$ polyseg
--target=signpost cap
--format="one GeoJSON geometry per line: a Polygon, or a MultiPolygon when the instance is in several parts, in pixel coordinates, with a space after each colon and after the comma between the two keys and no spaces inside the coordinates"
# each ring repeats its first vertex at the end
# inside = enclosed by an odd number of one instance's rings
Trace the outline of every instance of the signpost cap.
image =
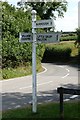
{"type": "Polygon", "coordinates": [[[33,10],[31,11],[32,15],[36,15],[37,11],[36,13],[36,10],[33,10]]]}

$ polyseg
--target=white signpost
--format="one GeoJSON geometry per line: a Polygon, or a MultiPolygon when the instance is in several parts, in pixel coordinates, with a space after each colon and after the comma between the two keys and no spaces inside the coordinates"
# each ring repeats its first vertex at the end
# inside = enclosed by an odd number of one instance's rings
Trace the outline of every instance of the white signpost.
{"type": "Polygon", "coordinates": [[[33,41],[32,38],[32,34],[30,33],[20,33],[19,36],[19,42],[32,42],[33,41]]]}
{"type": "Polygon", "coordinates": [[[54,26],[54,24],[53,19],[48,19],[50,20],[39,20],[35,22],[35,26],[33,27],[38,28],[49,28],[53,26],[54,26]]]}
{"type": "Polygon", "coordinates": [[[61,33],[55,32],[53,33],[49,33],[37,34],[37,43],[54,43],[59,42],[60,37],[61,33]]]}
{"type": "MultiPolygon", "coordinates": [[[[54,32],[50,33],[44,33],[40,34],[42,33],[36,35],[36,39],[37,39],[36,43],[55,43],[59,42],[61,33],[59,32],[54,32]]],[[[32,38],[33,40],[32,35],[31,33],[30,33],[20,33],[19,42],[33,42],[32,38]]]]}
{"type": "Polygon", "coordinates": [[[33,104],[32,109],[33,113],[36,113],[37,111],[37,91],[36,78],[36,30],[34,26],[36,21],[36,12],[34,9],[32,12],[32,27],[33,39],[32,52],[32,74],[33,72],[32,77],[33,78],[32,81],[33,85],[32,83],[33,96],[31,97],[33,97],[33,101],[32,106],[33,104]]]}
{"type": "Polygon", "coordinates": [[[33,93],[32,98],[33,96],[32,109],[33,113],[36,113],[37,111],[37,92],[36,77],[36,43],[50,43],[59,42],[59,40],[61,33],[58,32],[54,33],[56,32],[39,34],[36,35],[36,28],[51,28],[55,27],[53,19],[45,20],[40,20],[36,21],[36,11],[34,10],[32,10],[32,33],[20,33],[19,40],[21,42],[32,42],[32,91],[33,89],[32,95],[33,93]]]}

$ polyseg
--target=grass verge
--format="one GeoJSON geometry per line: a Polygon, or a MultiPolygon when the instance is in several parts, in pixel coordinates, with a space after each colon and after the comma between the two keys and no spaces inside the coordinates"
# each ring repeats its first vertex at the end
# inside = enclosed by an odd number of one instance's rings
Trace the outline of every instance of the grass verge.
{"type": "MultiPolygon", "coordinates": [[[[44,119],[42,118],[50,120],[48,119],[52,118],[50,119],[54,119],[56,120],[58,117],[58,119],[60,118],[59,109],[59,103],[46,103],[44,104],[38,105],[38,112],[35,114],[32,113],[32,109],[31,106],[30,106],[23,108],[12,110],[10,110],[3,112],[2,116],[2,120],[5,120],[6,117],[7,120],[9,120],[7,119],[12,120],[13,117],[14,119],[15,120],[23,118],[26,120],[30,118],[32,118],[32,120],[36,119],[34,118],[39,119],[44,119]]],[[[79,120],[80,116],[80,102],[67,102],[69,103],[64,103],[64,119],[72,120],[71,119],[79,120]]]]}
{"type": "MultiPolygon", "coordinates": [[[[16,68],[6,68],[2,69],[2,78],[3,80],[6,79],[19,77],[26,76],[32,74],[32,66],[30,65],[26,65],[28,66],[20,66],[16,68]]],[[[36,71],[39,72],[43,71],[43,69],[40,63],[38,63],[37,66],[36,71]]]]}

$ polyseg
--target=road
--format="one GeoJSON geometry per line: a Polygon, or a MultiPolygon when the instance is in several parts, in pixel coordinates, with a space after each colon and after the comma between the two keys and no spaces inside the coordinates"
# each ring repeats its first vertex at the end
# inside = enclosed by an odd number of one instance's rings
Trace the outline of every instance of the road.
{"type": "MultiPolygon", "coordinates": [[[[37,74],[37,94],[38,104],[45,102],[55,101],[59,101],[59,94],[57,94],[57,87],[58,87],[62,86],[70,88],[77,88],[78,86],[78,72],[79,72],[77,67],[66,65],[60,64],[44,63],[43,62],[44,71],[40,73],[37,74]]],[[[0,84],[2,84],[2,110],[13,109],[21,107],[26,106],[32,102],[32,75],[18,78],[16,78],[8,80],[1,81],[0,84]]],[[[71,96],[73,95],[64,95],[64,101],[67,101],[71,99],[71,100],[76,98],[77,100],[78,96],[77,95],[71,96]]]]}

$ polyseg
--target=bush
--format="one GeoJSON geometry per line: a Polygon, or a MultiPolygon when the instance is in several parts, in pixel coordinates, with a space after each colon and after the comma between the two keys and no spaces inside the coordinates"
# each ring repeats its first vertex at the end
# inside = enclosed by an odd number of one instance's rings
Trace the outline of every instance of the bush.
{"type": "Polygon", "coordinates": [[[62,61],[60,62],[65,61],[66,61],[70,59],[71,49],[72,48],[68,48],[64,46],[60,45],[55,45],[51,47],[51,46],[46,47],[46,48],[43,59],[42,61],[45,62],[49,62],[62,61]]]}
{"type": "Polygon", "coordinates": [[[75,45],[78,47],[80,47],[80,28],[78,28],[76,29],[77,33],[77,40],[76,38],[75,45]]]}
{"type": "Polygon", "coordinates": [[[60,41],[66,41],[77,40],[77,35],[72,35],[74,36],[71,35],[67,35],[69,36],[62,36],[60,39],[60,41]]]}
{"type": "MultiPolygon", "coordinates": [[[[25,63],[30,62],[31,64],[32,60],[32,44],[30,43],[19,43],[19,39],[17,38],[12,37],[14,36],[10,36],[8,40],[7,39],[3,39],[2,46],[3,44],[2,49],[2,59],[3,57],[2,62],[2,67],[5,68],[12,67],[13,68],[18,66],[25,65],[25,63]]],[[[37,47],[37,54],[36,52],[37,56],[37,61],[40,61],[41,62],[45,48],[43,44],[39,44],[37,47]]]]}
{"type": "MultiPolygon", "coordinates": [[[[25,13],[22,9],[18,8],[13,7],[15,6],[10,5],[6,2],[2,2],[3,9],[2,16],[2,32],[3,30],[2,37],[2,67],[5,68],[9,68],[7,67],[11,68],[12,66],[12,68],[23,65],[27,64],[27,62],[31,64],[32,60],[32,44],[30,43],[20,43],[19,40],[19,33],[22,32],[31,32],[31,14],[28,12],[26,11],[25,13]]],[[[44,50],[44,46],[43,44],[39,44],[37,47],[37,61],[41,61],[41,60],[43,56],[44,50]]]]}

